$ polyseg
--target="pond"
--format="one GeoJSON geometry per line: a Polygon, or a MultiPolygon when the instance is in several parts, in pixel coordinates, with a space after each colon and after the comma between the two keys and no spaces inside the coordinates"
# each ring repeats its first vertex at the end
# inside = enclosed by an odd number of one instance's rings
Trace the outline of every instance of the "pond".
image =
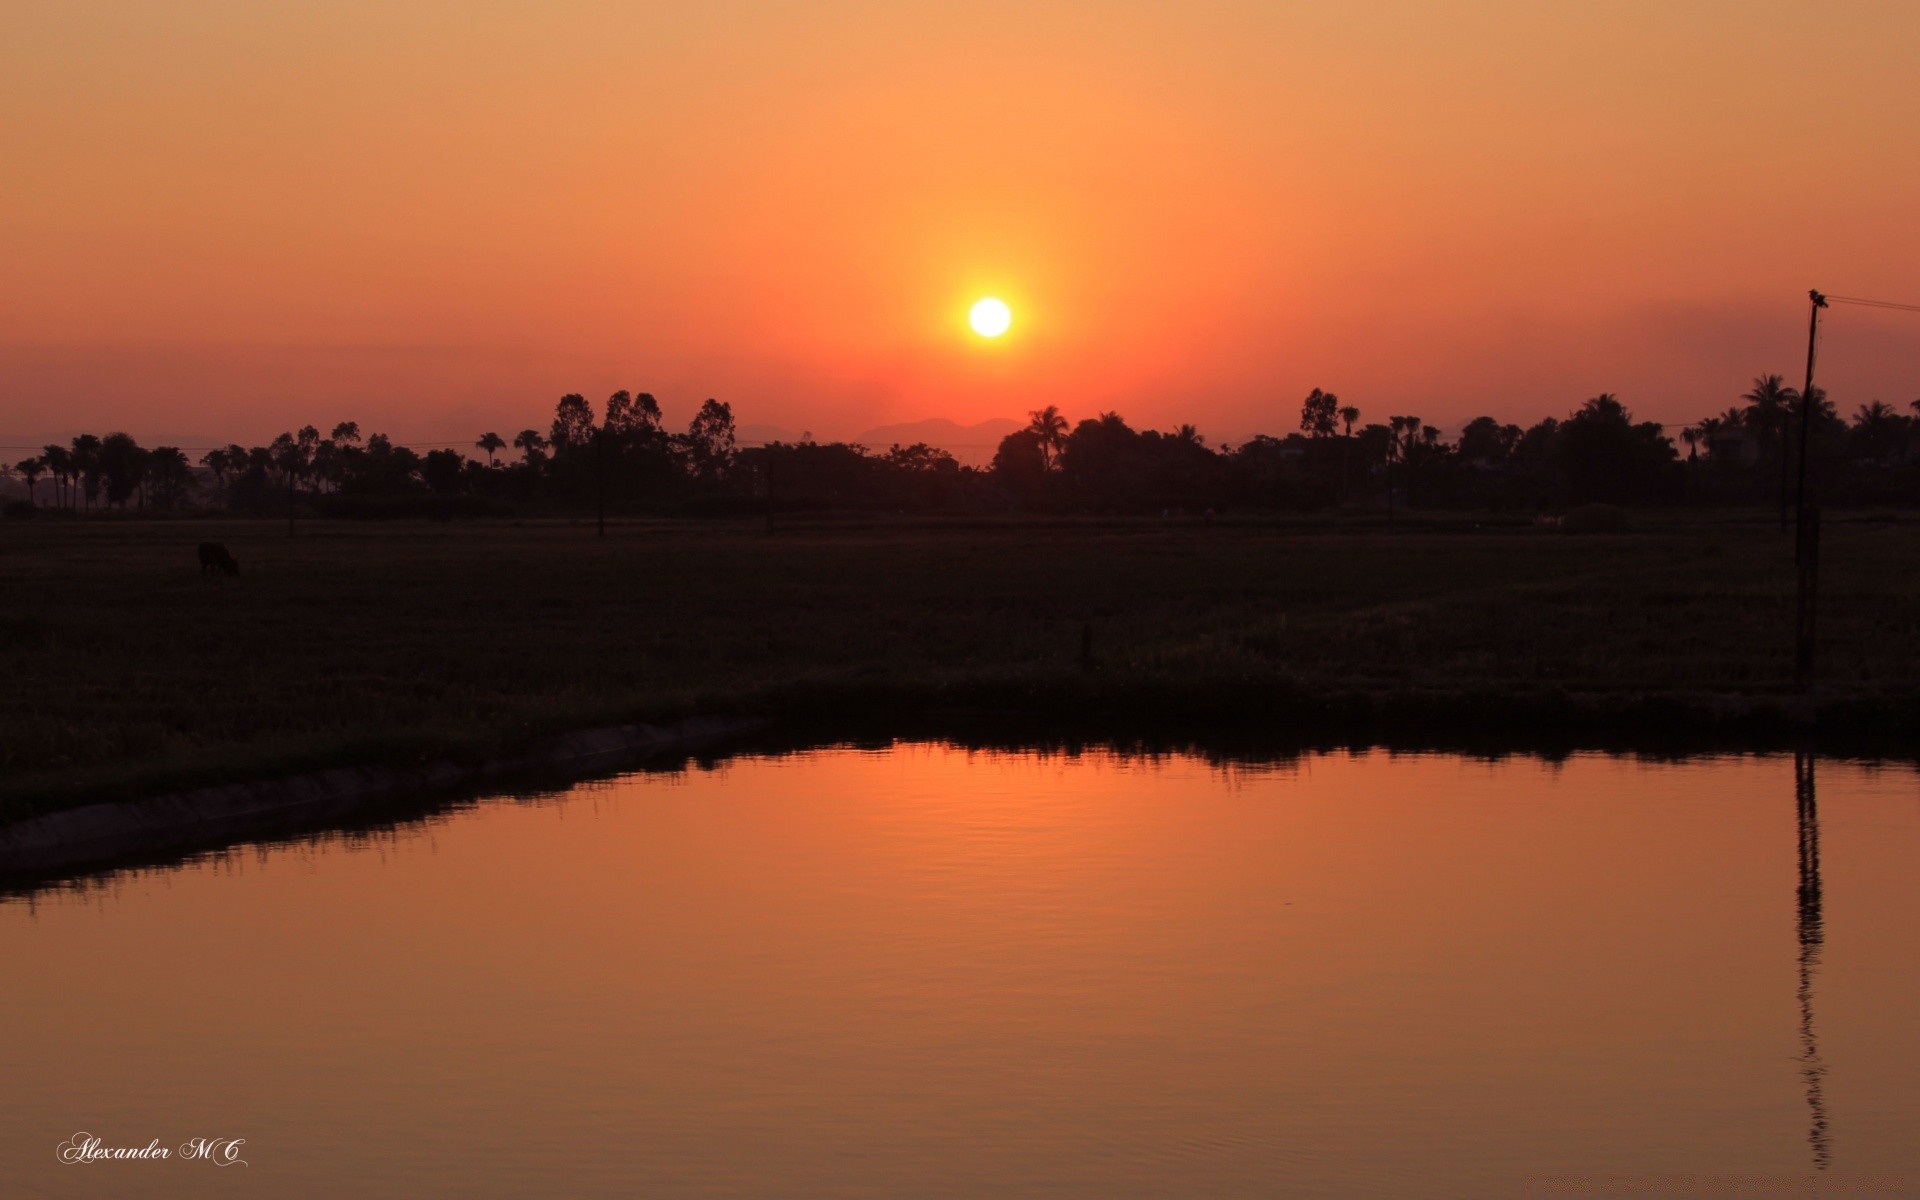
{"type": "Polygon", "coordinates": [[[1660,762],[1587,754],[1557,761],[1337,752],[1266,763],[905,745],[732,758],[709,768],[635,774],[538,797],[496,798],[386,831],[252,848],[1,903],[0,1175],[10,1195],[1349,1197],[1688,1194],[1688,1187],[1870,1185],[1877,1196],[1920,1187],[1920,888],[1920,780],[1911,769],[1761,755],[1660,762]],[[77,1132],[109,1148],[168,1147],[169,1158],[60,1160],[77,1132]]]}

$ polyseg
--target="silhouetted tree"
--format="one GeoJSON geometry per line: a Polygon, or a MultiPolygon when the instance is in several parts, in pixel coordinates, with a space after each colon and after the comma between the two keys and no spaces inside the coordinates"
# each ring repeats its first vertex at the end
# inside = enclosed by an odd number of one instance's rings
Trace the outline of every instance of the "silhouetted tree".
{"type": "Polygon", "coordinates": [[[1070,496],[1080,504],[1107,511],[1135,507],[1144,499],[1137,487],[1145,479],[1144,458],[1140,437],[1118,413],[1110,411],[1078,423],[1061,448],[1059,466],[1070,496]]]}
{"type": "Polygon", "coordinates": [[[662,415],[658,403],[651,394],[643,392],[631,396],[626,390],[614,392],[607,403],[603,428],[620,443],[629,444],[662,434],[662,415]]]}
{"type": "Polygon", "coordinates": [[[1048,405],[1041,409],[1031,411],[1027,431],[1035,435],[1042,454],[1044,465],[1049,469],[1057,467],[1068,429],[1068,422],[1056,405],[1048,405]]]}
{"type": "Polygon", "coordinates": [[[475,445],[487,455],[489,467],[494,466],[496,453],[508,445],[496,432],[489,431],[482,435],[475,445]]]}
{"type": "Polygon", "coordinates": [[[309,474],[316,492],[325,486],[337,492],[349,468],[354,447],[343,445],[332,437],[322,438],[314,447],[309,464],[309,474]]]}
{"type": "Polygon", "coordinates": [[[49,444],[44,446],[40,457],[54,481],[56,506],[63,504],[71,506],[72,500],[71,482],[72,478],[72,461],[69,449],[57,444],[49,444]]]}
{"type": "Polygon", "coordinates": [[[153,505],[158,510],[171,510],[194,489],[194,477],[188,456],[178,447],[160,446],[149,452],[147,467],[153,505]]]}
{"type": "Polygon", "coordinates": [[[1754,378],[1753,386],[1740,398],[1748,402],[1748,408],[1742,415],[1740,425],[1749,430],[1760,440],[1762,451],[1768,451],[1778,464],[1778,500],[1783,523],[1785,519],[1793,441],[1789,434],[1793,404],[1799,399],[1797,390],[1787,386],[1780,375],[1771,374],[1754,378]]]}
{"type": "Polygon", "coordinates": [[[1333,436],[1337,432],[1338,396],[1315,387],[1302,403],[1300,426],[1302,432],[1316,438],[1333,436]]]}
{"type": "Polygon", "coordinates": [[[1667,468],[1677,457],[1677,452],[1656,422],[1633,423],[1630,412],[1611,394],[1604,393],[1587,401],[1559,427],[1555,459],[1563,484],[1562,502],[1573,504],[1598,501],[1619,504],[1654,504],[1664,498],[1667,468]]]}
{"type": "Polygon", "coordinates": [[[732,461],[736,446],[736,435],[731,405],[710,398],[705,401],[692,420],[682,443],[690,468],[698,478],[713,480],[725,474],[732,461]]]}
{"type": "Polygon", "coordinates": [[[463,490],[466,459],[459,451],[449,448],[430,450],[423,458],[421,469],[422,479],[431,491],[443,493],[453,493],[463,490]]]}
{"type": "Polygon", "coordinates": [[[513,438],[513,446],[522,451],[524,466],[530,470],[537,470],[541,464],[545,462],[545,452],[548,446],[547,439],[535,429],[524,429],[513,438]]]}
{"type": "Polygon", "coordinates": [[[123,432],[112,432],[101,441],[97,456],[98,468],[104,483],[107,502],[124,509],[127,501],[140,485],[144,474],[146,454],[131,436],[123,432]]]}
{"type": "Polygon", "coordinates": [[[46,464],[42,458],[30,457],[15,463],[14,469],[27,484],[29,492],[29,504],[35,501],[35,488],[38,480],[47,470],[46,464]]]}
{"type": "Polygon", "coordinates": [[[1468,464],[1476,464],[1484,468],[1505,467],[1511,458],[1523,432],[1519,426],[1510,424],[1503,425],[1490,416],[1481,416],[1469,421],[1463,428],[1456,452],[1459,459],[1468,464]]]}
{"type": "Polygon", "coordinates": [[[99,496],[102,478],[102,468],[99,457],[102,443],[97,435],[83,434],[72,438],[70,449],[70,459],[74,473],[80,484],[87,506],[91,508],[99,496]]]}
{"type": "Polygon", "coordinates": [[[290,492],[297,488],[297,483],[306,470],[306,451],[293,433],[281,433],[269,446],[272,463],[282,474],[285,485],[290,492]]]}
{"type": "Polygon", "coordinates": [[[1045,498],[1049,461],[1045,440],[1040,433],[1029,427],[1007,434],[999,443],[991,465],[993,478],[1020,503],[1037,504],[1045,498]]]}
{"type": "Polygon", "coordinates": [[[593,409],[581,394],[574,393],[563,396],[558,403],[549,438],[556,459],[564,459],[572,452],[586,448],[590,443],[595,429],[593,409]]]}
{"type": "Polygon", "coordinates": [[[1890,461],[1904,452],[1909,444],[1909,419],[1902,416],[1891,406],[1879,400],[1860,406],[1855,416],[1850,438],[1852,455],[1859,459],[1878,464],[1890,461]]]}

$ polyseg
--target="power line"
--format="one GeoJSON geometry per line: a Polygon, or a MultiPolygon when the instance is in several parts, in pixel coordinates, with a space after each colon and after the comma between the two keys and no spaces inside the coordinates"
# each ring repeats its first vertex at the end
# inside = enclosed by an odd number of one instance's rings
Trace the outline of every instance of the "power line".
{"type": "Polygon", "coordinates": [[[1880,300],[1829,295],[1825,298],[1830,302],[1900,311],[1920,313],[1920,305],[1910,304],[1880,300]]]}

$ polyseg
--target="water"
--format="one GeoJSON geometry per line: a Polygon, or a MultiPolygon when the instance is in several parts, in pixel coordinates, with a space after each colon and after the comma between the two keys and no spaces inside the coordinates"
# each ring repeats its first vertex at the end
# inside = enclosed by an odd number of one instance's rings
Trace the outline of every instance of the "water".
{"type": "Polygon", "coordinates": [[[1919,1127],[1920,788],[1912,771],[1820,762],[1814,794],[1789,756],[1654,764],[1591,755],[1563,762],[1340,753],[1271,766],[906,747],[734,760],[712,771],[634,776],[532,801],[495,800],[386,835],[268,848],[0,905],[0,1194],[25,1195],[928,1197],[1141,1197],[1910,1194],[1920,1183],[1919,1127]],[[55,1148],[78,1130],[117,1146],[174,1146],[171,1159],[61,1164],[55,1148]],[[181,1160],[176,1147],[191,1138],[244,1138],[245,1167],[181,1160]]]}

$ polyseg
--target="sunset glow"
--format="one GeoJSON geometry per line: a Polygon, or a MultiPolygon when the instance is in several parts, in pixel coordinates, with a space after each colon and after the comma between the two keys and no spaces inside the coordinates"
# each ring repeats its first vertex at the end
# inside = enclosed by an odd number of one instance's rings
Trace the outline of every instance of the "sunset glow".
{"type": "MultiPolygon", "coordinates": [[[[1111,408],[1145,428],[1194,422],[1215,438],[1283,428],[1310,387],[1334,389],[1369,415],[1414,411],[1443,428],[1483,412],[1525,424],[1610,389],[1648,418],[1689,421],[1729,404],[1756,373],[1794,371],[1808,287],[1909,299],[1920,272],[1920,164],[1900,152],[1920,116],[1912,75],[1920,8],[1869,2],[1837,14],[1782,2],[1586,8],[1489,0],[1453,5],[1097,4],[916,6],[841,0],[828,13],[754,0],[442,9],[360,2],[260,7],[182,0],[157,7],[15,5],[0,25],[0,99],[10,133],[0,224],[0,433],[126,427],[138,434],[261,439],[303,422],[352,418],[401,438],[447,438],[529,423],[566,391],[651,390],[678,427],[708,395],[733,403],[741,418],[845,437],[883,421],[1008,418],[1054,402],[1075,419],[1111,408]],[[1021,338],[1020,354],[970,355],[954,324],[954,282],[1029,312],[1006,278],[1045,303],[1046,337],[1021,338]],[[1776,82],[1787,64],[1822,84],[1817,105],[1776,82]]],[[[1830,330],[1830,387],[1843,406],[1917,396],[1911,329],[1856,313],[1830,330]]]]}
{"type": "Polygon", "coordinates": [[[24,0],[0,5],[0,858],[0,1029],[8,1030],[0,1192],[66,1195],[77,1162],[120,1195],[196,1195],[216,1175],[312,1195],[1217,1197],[1730,1194],[1752,1181],[1892,1187],[1919,1178],[1919,751],[1920,551],[1920,0],[1557,3],[1552,0],[643,0],[24,0]]]}

